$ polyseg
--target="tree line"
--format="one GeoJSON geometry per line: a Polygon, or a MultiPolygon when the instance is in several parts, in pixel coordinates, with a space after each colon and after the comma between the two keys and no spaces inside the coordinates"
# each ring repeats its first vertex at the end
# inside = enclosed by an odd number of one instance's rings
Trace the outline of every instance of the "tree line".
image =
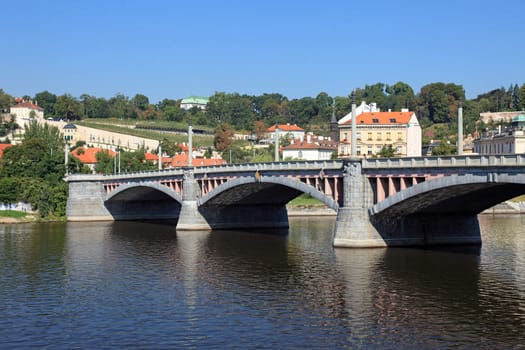
{"type": "MultiPolygon", "coordinates": [[[[425,85],[416,94],[411,86],[403,82],[392,84],[378,83],[354,89],[348,96],[330,96],[323,91],[316,96],[290,99],[279,93],[267,93],[257,96],[235,93],[217,92],[209,98],[209,102],[205,111],[195,108],[186,111],[180,108],[180,99],[165,99],[153,105],[147,96],[139,93],[130,98],[122,94],[117,94],[109,99],[83,94],[78,98],[68,94],[58,96],[48,91],[39,92],[33,96],[24,96],[25,99],[37,101],[38,105],[43,108],[46,117],[57,117],[69,120],[75,120],[87,118],[102,118],[135,119],[139,121],[158,120],[180,122],[187,122],[191,119],[194,124],[214,128],[223,122],[231,125],[234,129],[255,132],[260,131],[276,123],[295,123],[304,128],[326,134],[332,113],[339,119],[351,110],[352,95],[358,105],[364,100],[368,103],[375,102],[382,111],[408,109],[416,113],[423,127],[438,123],[448,123],[454,128],[457,116],[458,102],[463,100],[465,130],[468,134],[474,131],[480,112],[489,112],[525,110],[525,85],[512,84],[507,89],[502,87],[480,95],[473,99],[467,100],[462,85],[438,82],[425,85]]],[[[12,97],[0,89],[0,109],[7,110],[14,101],[12,97]]]]}

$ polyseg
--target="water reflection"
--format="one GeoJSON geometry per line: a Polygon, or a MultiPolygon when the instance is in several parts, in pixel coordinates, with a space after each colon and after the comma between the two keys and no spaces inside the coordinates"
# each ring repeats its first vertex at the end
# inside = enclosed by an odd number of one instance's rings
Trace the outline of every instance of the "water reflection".
{"type": "Polygon", "coordinates": [[[334,220],[330,218],[292,218],[289,232],[244,232],[240,231],[176,232],[172,222],[69,223],[65,224],[0,226],[0,347],[71,347],[210,348],[426,348],[443,347],[510,348],[525,344],[525,299],[524,262],[525,232],[522,217],[512,218],[481,218],[483,246],[474,248],[436,249],[333,249],[331,245],[334,220]]]}

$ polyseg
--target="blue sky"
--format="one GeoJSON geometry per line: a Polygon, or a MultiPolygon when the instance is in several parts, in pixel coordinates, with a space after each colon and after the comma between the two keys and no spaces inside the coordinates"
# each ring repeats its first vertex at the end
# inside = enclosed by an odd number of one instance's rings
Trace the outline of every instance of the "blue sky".
{"type": "Polygon", "coordinates": [[[390,84],[402,81],[410,85],[417,93],[422,86],[434,82],[450,82],[463,85],[469,99],[496,88],[525,83],[525,0],[476,1],[472,0],[407,1],[370,0],[366,1],[233,0],[207,1],[146,0],[140,1],[109,0],[43,1],[29,0],[22,2],[9,1],[2,4],[3,51],[0,57],[0,88],[14,96],[31,95],[46,90],[58,95],[69,93],[78,98],[82,93],[108,98],[120,92],[132,98],[136,93],[147,95],[153,103],[165,98],[179,99],[192,95],[209,96],[219,91],[255,95],[277,92],[291,98],[314,96],[323,91],[332,96],[346,96],[355,88],[379,82],[390,84]]]}

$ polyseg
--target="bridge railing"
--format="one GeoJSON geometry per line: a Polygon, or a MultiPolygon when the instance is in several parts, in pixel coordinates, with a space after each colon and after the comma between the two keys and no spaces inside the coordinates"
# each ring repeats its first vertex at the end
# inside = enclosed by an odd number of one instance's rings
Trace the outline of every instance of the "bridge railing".
{"type": "Polygon", "coordinates": [[[328,160],[324,161],[292,161],[278,162],[256,163],[233,164],[199,167],[194,168],[194,174],[213,173],[242,172],[257,171],[255,170],[264,171],[293,170],[306,170],[329,169],[342,169],[344,161],[340,160],[328,160]]]}
{"type": "Polygon", "coordinates": [[[406,168],[429,167],[462,167],[505,166],[525,166],[525,155],[521,154],[510,154],[506,155],[473,155],[451,156],[418,157],[388,158],[363,159],[363,169],[390,168],[406,168]]]}
{"type": "MultiPolygon", "coordinates": [[[[258,163],[233,164],[198,167],[193,167],[194,174],[234,173],[262,171],[278,171],[301,170],[305,171],[312,170],[316,170],[343,169],[344,160],[328,160],[324,161],[297,161],[258,163]]],[[[170,169],[116,174],[70,174],[66,176],[65,180],[69,182],[78,181],[109,181],[113,180],[118,181],[142,178],[151,178],[171,176],[182,176],[184,172],[187,168],[170,169]]]]}

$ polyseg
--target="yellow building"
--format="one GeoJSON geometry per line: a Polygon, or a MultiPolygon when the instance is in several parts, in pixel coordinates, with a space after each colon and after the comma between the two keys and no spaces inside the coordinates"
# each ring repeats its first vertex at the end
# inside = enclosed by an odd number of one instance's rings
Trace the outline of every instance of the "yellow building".
{"type": "MultiPolygon", "coordinates": [[[[422,140],[422,130],[420,125],[414,112],[366,112],[356,116],[356,134],[357,138],[356,147],[356,154],[360,157],[371,157],[379,153],[383,147],[387,147],[391,145],[396,156],[421,156],[422,140]]],[[[348,119],[339,124],[339,137],[340,141],[338,153],[340,157],[350,156],[352,154],[351,145],[352,123],[348,119]]]]}

